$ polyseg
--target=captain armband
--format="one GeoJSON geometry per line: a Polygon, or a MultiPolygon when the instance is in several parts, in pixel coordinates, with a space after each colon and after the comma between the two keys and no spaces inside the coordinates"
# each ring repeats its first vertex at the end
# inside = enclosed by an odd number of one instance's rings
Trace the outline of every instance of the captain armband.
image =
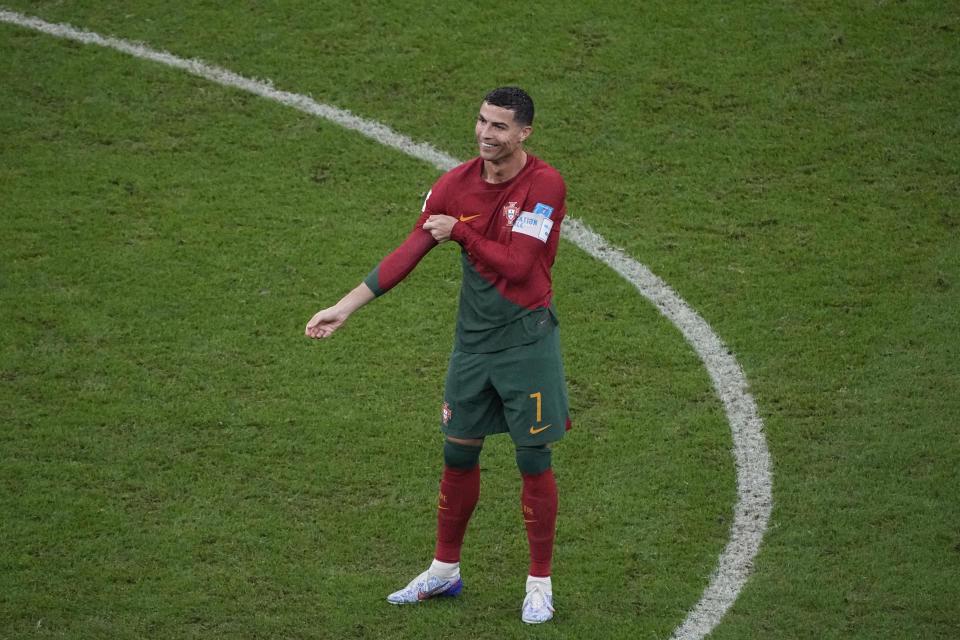
{"type": "Polygon", "coordinates": [[[553,220],[550,219],[554,208],[542,203],[537,203],[532,212],[524,211],[517,217],[512,228],[513,232],[519,233],[536,238],[542,242],[546,243],[548,239],[553,226],[553,220]]]}

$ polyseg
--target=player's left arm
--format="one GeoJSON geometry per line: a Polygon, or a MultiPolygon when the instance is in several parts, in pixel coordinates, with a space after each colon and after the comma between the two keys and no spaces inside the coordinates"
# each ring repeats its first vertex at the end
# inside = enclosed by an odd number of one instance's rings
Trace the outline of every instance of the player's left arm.
{"type": "Polygon", "coordinates": [[[558,173],[550,178],[540,181],[530,189],[521,213],[514,222],[509,243],[503,244],[487,238],[467,225],[450,216],[430,216],[423,227],[439,242],[454,240],[470,253],[510,282],[522,282],[527,278],[532,267],[545,251],[547,243],[553,233],[559,233],[559,225],[565,213],[565,186],[558,173]]]}
{"type": "Polygon", "coordinates": [[[509,245],[503,244],[485,237],[464,223],[457,222],[451,229],[451,239],[457,242],[472,256],[491,268],[508,281],[516,283],[526,280],[531,269],[546,249],[546,240],[523,233],[518,233],[515,225],[509,245]]]}

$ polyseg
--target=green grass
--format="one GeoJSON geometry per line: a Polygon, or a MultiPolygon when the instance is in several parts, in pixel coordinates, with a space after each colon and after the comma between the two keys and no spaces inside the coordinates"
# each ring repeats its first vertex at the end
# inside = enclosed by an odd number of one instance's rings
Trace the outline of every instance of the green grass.
{"type": "MultiPolygon", "coordinates": [[[[610,269],[564,242],[555,272],[575,427],[554,454],[562,500],[554,567],[559,616],[549,625],[527,629],[517,620],[527,548],[518,510],[519,483],[508,441],[490,442],[483,456],[483,494],[463,552],[467,588],[462,599],[394,609],[383,598],[421,569],[432,553],[440,443],[437,417],[459,281],[457,250],[436,249],[403,285],[356,315],[334,339],[317,344],[301,336],[306,319],[355,285],[405,235],[438,171],[314,117],[126,55],[0,24],[0,461],[0,637],[83,638],[454,638],[570,637],[667,638],[699,598],[728,536],[736,490],[728,424],[704,368],[676,330],[610,269]]],[[[600,8],[564,2],[499,9],[436,4],[196,3],[171,11],[157,3],[4,2],[4,7],[206,61],[368,117],[465,160],[474,152],[470,129],[480,95],[499,83],[529,87],[539,107],[531,150],[561,169],[569,185],[569,211],[659,274],[709,322],[741,362],[763,418],[774,467],[774,510],[753,577],[711,638],[952,638],[959,635],[960,545],[957,331],[960,283],[960,12],[934,2],[676,4],[600,8]]]]}

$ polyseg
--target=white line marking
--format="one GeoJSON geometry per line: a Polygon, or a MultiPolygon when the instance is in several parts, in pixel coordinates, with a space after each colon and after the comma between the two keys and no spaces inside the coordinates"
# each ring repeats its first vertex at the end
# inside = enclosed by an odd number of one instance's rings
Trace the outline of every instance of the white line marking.
{"type": "MultiPolygon", "coordinates": [[[[613,247],[577,219],[566,217],[564,237],[609,266],[628,281],[680,330],[706,367],[724,407],[731,427],[737,473],[738,502],[735,506],[731,536],[699,601],[672,635],[677,640],[699,640],[712,631],[735,601],[748,578],[767,525],[772,505],[772,483],[771,464],[763,431],[764,427],[753,399],[748,391],[745,375],[733,356],[706,322],[661,279],[620,249],[613,247]]],[[[65,24],[56,24],[0,9],[0,21],[15,24],[51,35],[114,49],[138,57],[181,69],[219,84],[244,90],[330,121],[371,138],[387,146],[427,162],[442,171],[452,168],[461,162],[426,143],[419,143],[379,123],[361,118],[347,111],[319,103],[308,97],[275,89],[270,82],[254,80],[197,60],[188,60],[136,43],[77,29],[65,24]]]]}
{"type": "Polygon", "coordinates": [[[723,404],[731,427],[737,471],[738,502],[735,506],[730,540],[719,558],[718,566],[700,600],[672,636],[678,640],[698,640],[711,632],[732,605],[750,575],[752,564],[764,534],[772,506],[772,482],[769,456],[763,431],[763,424],[751,395],[748,391],[745,375],[731,353],[703,319],[661,279],[621,250],[611,246],[601,237],[578,220],[565,218],[564,235],[591,255],[597,257],[630,282],[665,316],[677,326],[705,365],[723,404]]]}
{"type": "Polygon", "coordinates": [[[417,143],[379,123],[361,118],[347,111],[319,103],[308,97],[275,89],[269,81],[262,81],[246,78],[230,71],[195,60],[189,60],[175,56],[169,53],[152,49],[142,44],[100,35],[96,33],[77,29],[69,25],[49,23],[39,19],[0,9],[0,20],[36,30],[51,35],[114,49],[141,58],[184,70],[192,74],[222,85],[239,89],[270,99],[312,115],[318,116],[373,139],[384,145],[425,161],[440,169],[446,170],[460,164],[457,160],[425,143],[417,143]]]}

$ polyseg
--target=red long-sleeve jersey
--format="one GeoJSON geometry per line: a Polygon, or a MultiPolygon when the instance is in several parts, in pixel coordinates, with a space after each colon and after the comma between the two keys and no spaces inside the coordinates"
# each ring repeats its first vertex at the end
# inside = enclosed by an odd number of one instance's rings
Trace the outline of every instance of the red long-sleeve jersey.
{"type": "Polygon", "coordinates": [[[460,165],[441,176],[425,200],[423,210],[412,232],[402,244],[382,261],[365,281],[378,297],[400,282],[436,243],[422,227],[429,215],[443,214],[458,218],[450,237],[462,246],[463,283],[461,288],[456,333],[456,347],[466,351],[489,352],[534,341],[549,327],[555,326],[557,321],[552,308],[552,269],[559,243],[560,225],[565,214],[566,187],[560,174],[547,163],[529,154],[525,166],[513,179],[492,185],[482,179],[482,158],[477,158],[460,165]]]}

